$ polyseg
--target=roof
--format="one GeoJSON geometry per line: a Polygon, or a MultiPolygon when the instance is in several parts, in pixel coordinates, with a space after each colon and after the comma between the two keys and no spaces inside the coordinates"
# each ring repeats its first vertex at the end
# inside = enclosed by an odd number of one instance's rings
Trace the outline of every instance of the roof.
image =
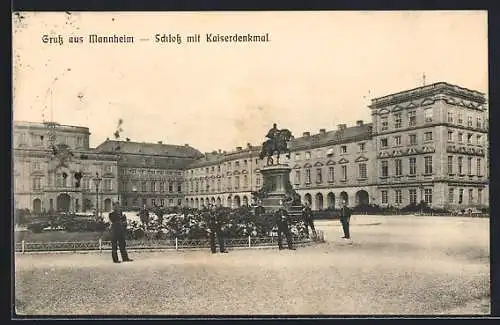
{"type": "Polygon", "coordinates": [[[187,145],[182,146],[176,145],[156,143],[135,142],[129,141],[106,140],[95,149],[96,151],[101,152],[124,153],[130,154],[145,155],[162,156],[184,158],[198,158],[202,156],[201,152],[194,148],[187,145]]]}
{"type": "MultiPolygon", "coordinates": [[[[290,146],[291,152],[304,149],[322,147],[367,139],[371,137],[372,124],[370,123],[348,127],[341,130],[334,130],[322,133],[299,137],[292,140],[290,146]]],[[[202,167],[233,160],[238,159],[258,156],[262,146],[250,146],[246,148],[240,148],[234,151],[218,153],[219,152],[208,153],[188,166],[187,169],[202,167]]]]}
{"type": "Polygon", "coordinates": [[[184,158],[180,157],[164,156],[138,155],[132,154],[121,154],[119,165],[122,167],[131,168],[146,168],[165,169],[169,169],[180,170],[185,168],[189,165],[194,161],[196,161],[195,158],[190,158],[188,157],[184,158]]]}
{"type": "Polygon", "coordinates": [[[484,93],[444,82],[438,82],[436,83],[394,93],[385,96],[372,99],[372,104],[368,107],[374,108],[381,105],[388,105],[426,96],[437,93],[450,93],[456,96],[466,99],[476,101],[480,103],[485,103],[486,101],[484,93]]]}
{"type": "Polygon", "coordinates": [[[79,133],[90,134],[88,127],[72,125],[67,125],[61,124],[54,122],[40,122],[18,121],[13,121],[13,129],[24,129],[43,130],[45,131],[49,129],[49,127],[53,127],[56,131],[67,132],[74,132],[79,133]]]}
{"type": "Polygon", "coordinates": [[[370,138],[372,126],[371,122],[366,124],[358,125],[346,128],[342,130],[334,130],[328,131],[324,133],[313,134],[308,136],[303,136],[299,138],[294,139],[291,144],[291,149],[292,151],[301,149],[306,148],[319,147],[337,144],[345,143],[347,142],[370,138]]]}

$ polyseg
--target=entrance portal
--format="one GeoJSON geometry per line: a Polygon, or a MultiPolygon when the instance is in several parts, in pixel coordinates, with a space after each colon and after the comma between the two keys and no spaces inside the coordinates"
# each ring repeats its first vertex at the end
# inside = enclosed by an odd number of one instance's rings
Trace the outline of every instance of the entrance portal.
{"type": "Polygon", "coordinates": [[[70,208],[70,203],[71,199],[69,195],[64,193],[65,194],[60,194],[57,198],[57,211],[60,212],[69,212],[70,208]]]}
{"type": "Polygon", "coordinates": [[[356,193],[356,202],[358,206],[368,205],[369,203],[369,197],[368,192],[364,190],[361,190],[356,193]]]}
{"type": "Polygon", "coordinates": [[[33,202],[33,212],[36,213],[41,213],[41,200],[37,198],[33,202]]]}

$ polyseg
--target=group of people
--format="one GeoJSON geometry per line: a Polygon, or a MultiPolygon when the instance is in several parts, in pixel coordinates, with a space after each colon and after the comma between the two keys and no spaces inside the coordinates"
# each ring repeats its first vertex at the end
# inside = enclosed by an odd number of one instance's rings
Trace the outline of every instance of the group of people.
{"type": "MultiPolygon", "coordinates": [[[[114,263],[120,263],[118,255],[119,248],[123,263],[134,261],[129,258],[126,248],[126,233],[127,221],[118,203],[116,203],[112,212],[110,212],[109,217],[111,224],[110,228],[112,251],[112,259],[114,263]]],[[[202,208],[202,213],[207,221],[211,253],[215,254],[217,252],[216,239],[221,253],[228,253],[224,245],[224,240],[222,227],[224,223],[224,212],[221,206],[210,205],[202,208]]],[[[278,229],[278,244],[279,250],[283,250],[283,234],[286,239],[289,250],[294,250],[290,227],[290,218],[284,202],[280,200],[280,208],[275,212],[277,231],[278,229]]],[[[308,203],[305,203],[302,208],[302,219],[306,228],[307,235],[309,238],[309,228],[311,228],[313,238],[317,238],[317,233],[314,224],[313,213],[308,203]]],[[[343,201],[340,211],[340,221],[345,235],[341,238],[350,239],[349,223],[350,221],[351,211],[343,201]]],[[[259,204],[255,210],[256,214],[264,213],[265,209],[259,204]]]]}

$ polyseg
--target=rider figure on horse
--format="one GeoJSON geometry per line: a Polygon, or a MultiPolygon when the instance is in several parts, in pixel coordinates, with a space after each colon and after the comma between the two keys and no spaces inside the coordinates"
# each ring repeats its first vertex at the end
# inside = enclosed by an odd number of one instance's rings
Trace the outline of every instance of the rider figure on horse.
{"type": "Polygon", "coordinates": [[[268,138],[274,142],[272,143],[276,143],[277,141],[277,137],[279,133],[279,131],[275,122],[273,125],[273,128],[269,130],[266,136],[268,138]]]}
{"type": "Polygon", "coordinates": [[[273,128],[269,130],[266,136],[269,139],[263,143],[262,150],[260,156],[260,160],[267,156],[267,165],[273,165],[273,160],[272,156],[276,153],[277,155],[276,160],[279,165],[279,158],[281,153],[287,153],[287,157],[290,158],[290,151],[288,147],[287,143],[292,137],[291,133],[288,129],[279,130],[276,123],[274,123],[273,128]]]}

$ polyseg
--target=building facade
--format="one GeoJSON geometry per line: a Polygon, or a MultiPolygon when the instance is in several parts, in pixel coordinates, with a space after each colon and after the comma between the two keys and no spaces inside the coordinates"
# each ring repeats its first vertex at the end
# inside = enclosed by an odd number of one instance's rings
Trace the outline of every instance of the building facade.
{"type": "Polygon", "coordinates": [[[375,169],[380,205],[404,206],[424,200],[428,205],[442,208],[461,209],[468,207],[488,205],[488,164],[487,160],[488,142],[488,117],[486,99],[481,93],[445,83],[435,84],[374,99],[370,107],[374,126],[372,139],[377,156],[378,163],[375,169]]]}
{"type": "MultiPolygon", "coordinates": [[[[356,126],[348,127],[344,124],[339,124],[337,130],[329,131],[322,129],[317,134],[303,133],[302,137],[292,139],[289,146],[292,153],[289,160],[284,154],[280,158],[280,162],[289,164],[292,169],[290,179],[292,185],[304,201],[309,202],[315,210],[338,207],[342,199],[355,204],[367,204],[375,194],[373,168],[375,157],[371,141],[371,125],[358,121],[356,126]]],[[[248,144],[246,148],[238,147],[232,152],[213,152],[188,167],[185,172],[186,192],[185,202],[188,206],[198,208],[207,203],[221,203],[226,206],[235,207],[251,203],[252,197],[251,193],[262,187],[262,177],[260,170],[266,163],[258,158],[261,147],[248,144]]]]}
{"type": "MultiPolygon", "coordinates": [[[[281,161],[289,164],[292,169],[290,178],[293,186],[304,202],[309,202],[314,210],[336,207],[344,200],[351,206],[363,204],[375,204],[386,207],[400,208],[423,201],[433,208],[462,209],[473,207],[487,207],[489,203],[488,158],[488,116],[487,103],[483,93],[441,82],[374,99],[369,107],[372,118],[372,123],[357,122],[355,126],[338,125],[336,130],[328,131],[322,129],[316,134],[305,132],[290,142],[291,156],[289,160],[282,157],[281,161]]],[[[252,192],[261,186],[260,169],[264,163],[257,158],[261,147],[248,146],[244,149],[240,147],[231,152],[214,152],[188,167],[185,172],[186,190],[185,204],[194,207],[199,207],[208,202],[220,202],[226,206],[236,207],[250,201],[252,192]]]]}
{"type": "Polygon", "coordinates": [[[69,126],[50,123],[13,122],[13,175],[14,207],[20,209],[28,209],[37,213],[44,211],[52,211],[75,212],[90,211],[100,206],[99,210],[110,211],[113,202],[118,199],[117,175],[117,155],[109,154],[100,154],[89,148],[89,129],[85,127],[69,126]]]}
{"type": "MultiPolygon", "coordinates": [[[[422,200],[435,208],[462,209],[470,207],[485,207],[489,205],[488,134],[488,107],[484,94],[446,83],[442,82],[373,99],[369,107],[372,119],[371,123],[358,122],[351,127],[341,123],[333,130],[320,129],[318,133],[304,132],[290,141],[291,159],[282,155],[280,160],[292,168],[290,181],[304,202],[309,202],[314,210],[338,207],[343,199],[351,206],[370,204],[400,208],[422,200]]],[[[79,127],[18,122],[14,124],[14,177],[16,206],[37,211],[67,207],[76,211],[94,206],[96,202],[94,175],[98,173],[103,179],[101,208],[109,209],[112,201],[118,200],[127,208],[181,205],[198,208],[209,203],[218,203],[231,208],[251,203],[252,193],[262,186],[261,170],[265,162],[259,159],[260,146],[247,145],[228,152],[220,150],[203,154],[189,145],[179,146],[166,144],[107,140],[93,150],[88,147],[89,129],[79,127]],[[54,155],[48,145],[51,137],[56,143],[69,148],[72,154],[68,160],[63,154],[54,155]],[[71,178],[61,178],[62,174],[73,175],[77,170],[83,173],[82,188],[74,188],[71,178]]]]}
{"type": "Polygon", "coordinates": [[[125,209],[137,209],[144,206],[174,206],[181,205],[184,197],[184,174],[183,169],[188,165],[194,162],[202,156],[200,152],[188,145],[180,146],[164,144],[160,142],[156,143],[146,143],[127,141],[116,141],[107,139],[94,150],[100,154],[113,154],[118,156],[117,160],[119,180],[118,185],[119,201],[125,209]]]}

